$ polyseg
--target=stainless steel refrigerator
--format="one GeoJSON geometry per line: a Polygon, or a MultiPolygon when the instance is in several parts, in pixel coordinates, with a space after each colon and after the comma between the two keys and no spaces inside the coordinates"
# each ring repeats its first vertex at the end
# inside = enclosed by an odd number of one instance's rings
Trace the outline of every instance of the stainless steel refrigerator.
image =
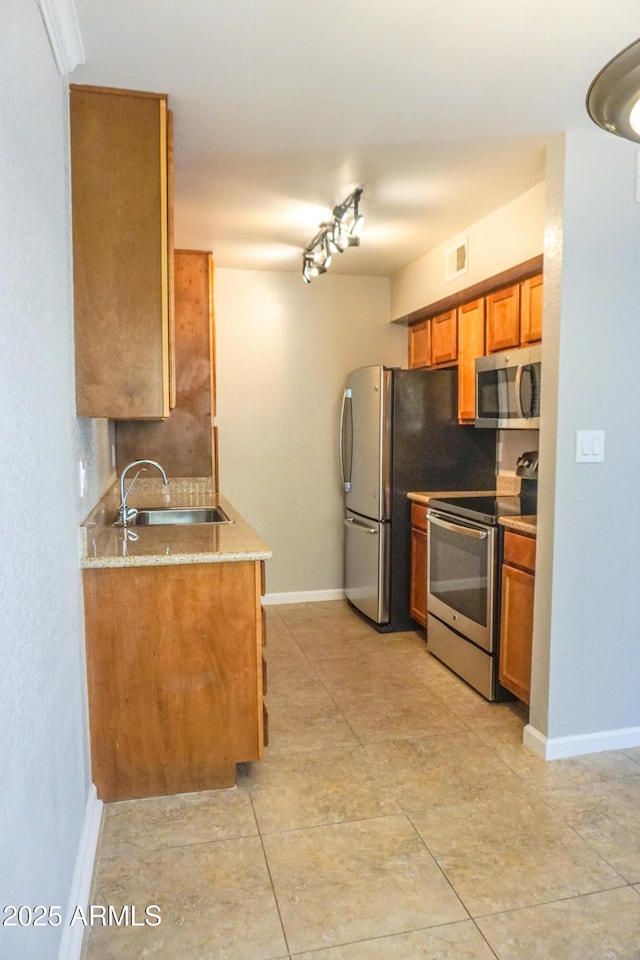
{"type": "Polygon", "coordinates": [[[404,370],[368,365],[350,373],[343,396],[340,424],[340,447],[343,487],[345,491],[345,592],[347,599],[381,631],[416,629],[409,612],[410,570],[410,503],[407,498],[408,491],[493,490],[496,476],[496,432],[457,424],[457,369],[404,370]]]}

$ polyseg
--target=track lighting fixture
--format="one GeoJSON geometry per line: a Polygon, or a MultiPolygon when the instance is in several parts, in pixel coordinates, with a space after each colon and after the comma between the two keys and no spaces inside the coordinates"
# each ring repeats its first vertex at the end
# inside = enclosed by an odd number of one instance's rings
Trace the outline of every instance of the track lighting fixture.
{"type": "Polygon", "coordinates": [[[629,140],[640,142],[640,40],[636,40],[618,54],[603,67],[592,82],[587,94],[587,110],[593,121],[607,131],[629,140]]]}
{"type": "Polygon", "coordinates": [[[310,283],[314,277],[326,272],[331,262],[332,255],[343,252],[347,247],[360,245],[359,235],[364,219],[359,210],[359,201],[364,188],[357,188],[340,204],[333,208],[331,221],[320,224],[320,230],[303,252],[302,274],[305,282],[310,283]]]}

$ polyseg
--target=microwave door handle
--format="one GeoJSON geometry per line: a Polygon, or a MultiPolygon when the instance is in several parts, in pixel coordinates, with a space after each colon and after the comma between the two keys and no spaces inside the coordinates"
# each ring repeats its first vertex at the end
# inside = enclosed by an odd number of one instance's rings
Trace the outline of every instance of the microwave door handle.
{"type": "Polygon", "coordinates": [[[533,416],[533,405],[534,403],[533,392],[531,389],[531,399],[528,410],[525,411],[522,402],[522,382],[524,373],[528,373],[531,379],[533,378],[533,365],[529,363],[519,365],[516,372],[515,389],[518,407],[518,416],[522,419],[527,419],[533,416]]]}
{"type": "Polygon", "coordinates": [[[517,406],[517,417],[520,419],[524,419],[526,415],[522,406],[522,397],[521,393],[522,387],[522,377],[525,367],[523,364],[519,364],[516,369],[515,388],[515,394],[517,406]]]}
{"type": "Polygon", "coordinates": [[[352,456],[353,448],[352,428],[350,432],[351,442],[351,448],[348,455],[348,474],[346,468],[345,433],[345,418],[347,414],[347,402],[349,409],[349,416],[352,424],[352,392],[350,388],[346,388],[344,392],[342,402],[339,433],[340,460],[341,474],[344,491],[348,493],[351,489],[352,456]]]}
{"type": "Polygon", "coordinates": [[[453,523],[445,520],[432,513],[427,516],[430,522],[459,534],[469,537],[473,539],[482,540],[486,539],[488,535],[487,531],[464,526],[463,524],[453,523]]]}

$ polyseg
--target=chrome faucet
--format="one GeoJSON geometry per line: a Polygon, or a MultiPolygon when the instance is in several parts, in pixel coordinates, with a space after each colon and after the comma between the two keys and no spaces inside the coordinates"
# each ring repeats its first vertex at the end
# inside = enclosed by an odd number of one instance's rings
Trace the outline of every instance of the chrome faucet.
{"type": "Polygon", "coordinates": [[[138,513],[137,507],[127,507],[126,501],[140,473],[146,469],[145,465],[153,466],[159,470],[162,476],[164,485],[168,485],[169,481],[165,471],[159,463],[153,460],[141,459],[129,463],[124,469],[121,475],[120,482],[120,496],[121,500],[118,510],[118,520],[122,525],[126,527],[129,521],[134,519],[138,513]],[[136,466],[140,467],[136,473],[128,488],[125,493],[125,479],[128,472],[136,466]]]}

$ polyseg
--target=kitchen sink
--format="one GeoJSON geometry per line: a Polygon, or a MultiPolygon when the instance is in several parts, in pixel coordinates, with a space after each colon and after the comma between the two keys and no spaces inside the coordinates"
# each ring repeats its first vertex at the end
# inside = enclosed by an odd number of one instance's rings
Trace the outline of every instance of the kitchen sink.
{"type": "Polygon", "coordinates": [[[163,508],[138,509],[137,514],[128,521],[129,526],[141,526],[187,524],[229,524],[234,522],[221,507],[190,507],[184,508],[169,507],[163,508]]]}

